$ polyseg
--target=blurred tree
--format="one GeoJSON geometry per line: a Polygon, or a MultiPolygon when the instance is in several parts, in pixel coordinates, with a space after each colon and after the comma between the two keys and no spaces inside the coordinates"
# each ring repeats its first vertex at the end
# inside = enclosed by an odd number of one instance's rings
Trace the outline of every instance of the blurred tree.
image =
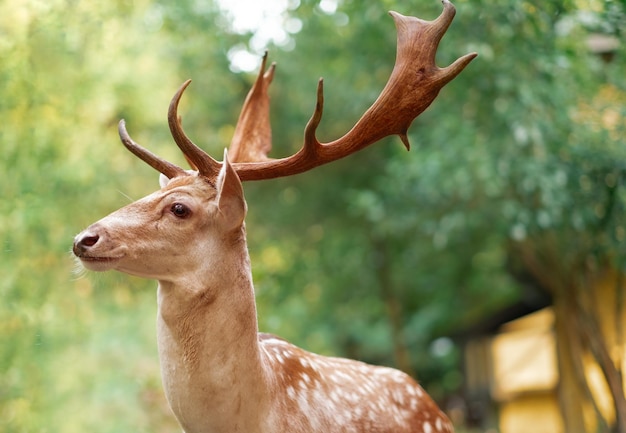
{"type": "MultiPolygon", "coordinates": [[[[302,328],[292,336],[321,333],[335,341],[336,350],[372,361],[388,362],[386,354],[395,353],[395,363],[408,371],[417,368],[422,381],[449,391],[460,385],[455,370],[436,371],[443,363],[428,351],[435,337],[456,332],[515,300],[543,293],[552,298],[557,316],[562,408],[568,431],[585,431],[585,407],[595,407],[595,422],[600,430],[613,422],[602,418],[580,365],[583,356],[591,356],[601,368],[609,388],[616,414],[615,429],[623,432],[626,412],[619,359],[611,359],[611,335],[620,334],[623,324],[620,314],[608,335],[596,304],[608,300],[594,295],[597,282],[624,271],[624,136],[625,90],[623,45],[609,57],[591,52],[587,41],[592,33],[620,36],[624,28],[624,2],[505,2],[459,2],[459,15],[439,50],[442,65],[463,52],[478,50],[481,58],[446,89],[428,112],[416,121],[412,131],[416,149],[407,157],[397,144],[379,145],[363,154],[297,179],[281,181],[273,194],[288,207],[256,208],[251,221],[283,221],[268,238],[287,238],[272,251],[283,251],[283,262],[268,254],[270,261],[281,263],[280,271],[260,285],[276,285],[271,297],[294,305],[303,297],[316,328],[294,308],[293,325],[302,328]]],[[[312,89],[302,92],[295,81],[305,75],[326,75],[326,109],[321,131],[333,138],[344,132],[376,95],[371,89],[381,88],[391,67],[393,34],[383,12],[392,5],[343,2],[333,14],[326,14],[317,2],[302,2],[295,14],[305,25],[295,39],[296,50],[278,64],[286,76],[277,75],[275,92],[281,99],[275,108],[281,119],[293,117],[295,101],[312,100],[312,89]],[[319,43],[320,35],[332,35],[339,40],[331,48],[319,43]]],[[[617,277],[614,299],[617,305],[623,305],[623,284],[617,277]]],[[[299,143],[299,136],[287,135],[283,141],[299,143]]],[[[281,130],[276,141],[289,133],[281,130]]]]}
{"type": "MultiPolygon", "coordinates": [[[[570,377],[564,377],[564,408],[569,431],[582,431],[582,405],[593,404],[576,364],[581,351],[592,354],[603,367],[619,415],[624,394],[613,378],[622,372],[604,358],[608,344],[595,323],[593,281],[609,270],[620,276],[624,269],[624,151],[626,91],[623,45],[606,64],[587,50],[586,39],[591,31],[621,36],[624,30],[624,2],[457,1],[458,16],[439,49],[441,65],[471,50],[481,55],[416,122],[410,132],[413,149],[408,155],[394,138],[350,158],[297,177],[246,185],[250,247],[257,284],[261,327],[317,352],[346,355],[411,370],[439,398],[459,389],[458,349],[435,339],[457,332],[526,294],[527,281],[554,298],[558,330],[573,347],[559,347],[559,358],[570,377]]],[[[0,431],[164,431],[176,428],[161,394],[153,335],[154,301],[151,283],[114,275],[72,279],[67,251],[72,237],[82,227],[128,201],[121,194],[137,198],[156,188],[156,173],[123,150],[115,134],[115,123],[123,116],[135,139],[172,161],[184,164],[168,134],[164,113],[173,90],[186,78],[195,79],[181,108],[187,132],[215,156],[229,142],[241,103],[254,76],[229,72],[228,52],[235,46],[253,50],[249,35],[233,33],[211,1],[117,1],[100,4],[59,0],[44,2],[0,2],[0,94],[2,159],[0,253],[0,431]]],[[[395,34],[387,9],[432,19],[441,11],[438,2],[421,2],[409,8],[387,0],[375,2],[292,1],[284,20],[303,24],[289,45],[271,48],[270,58],[279,62],[272,90],[275,146],[274,155],[293,153],[301,143],[303,126],[312,111],[317,77],[325,76],[326,106],[319,137],[327,141],[344,133],[382,89],[394,62],[395,34]]],[[[615,303],[624,302],[620,284],[615,303]]]]}
{"type": "MultiPolygon", "coordinates": [[[[157,142],[162,141],[165,156],[182,159],[171,147],[164,116],[172,91],[183,80],[176,75],[181,61],[180,43],[165,27],[166,13],[159,4],[148,1],[131,2],[115,1],[100,4],[59,0],[44,2],[30,1],[0,2],[0,113],[0,141],[2,148],[0,194],[3,198],[0,208],[0,388],[0,432],[63,431],[169,431],[178,428],[167,407],[161,389],[154,337],[154,292],[136,289],[154,287],[154,283],[108,275],[88,278],[72,273],[73,263],[68,253],[73,235],[86,224],[157,187],[157,174],[125,153],[116,136],[115,125],[120,117],[127,117],[129,128],[140,141],[148,141],[146,132],[152,130],[157,144],[150,147],[161,153],[157,142]],[[129,367],[116,370],[113,365],[129,367]]],[[[220,32],[214,14],[195,18],[201,28],[212,36],[220,32]]],[[[226,73],[208,63],[204,72],[216,69],[221,77],[226,73]]]]}

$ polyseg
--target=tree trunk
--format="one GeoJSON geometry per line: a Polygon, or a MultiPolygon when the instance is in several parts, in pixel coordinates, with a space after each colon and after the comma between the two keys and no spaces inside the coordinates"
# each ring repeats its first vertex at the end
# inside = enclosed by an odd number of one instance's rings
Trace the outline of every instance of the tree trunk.
{"type": "Polygon", "coordinates": [[[606,341],[595,316],[582,308],[580,307],[578,316],[582,322],[579,328],[581,332],[581,336],[601,369],[613,399],[613,404],[616,418],[614,431],[618,433],[626,433],[626,399],[624,395],[622,380],[621,375],[610,355],[606,341]]]}
{"type": "MultiPolygon", "coordinates": [[[[596,431],[609,431],[608,424],[592,394],[583,362],[584,355],[590,355],[600,368],[610,392],[615,413],[615,422],[611,430],[617,433],[626,433],[626,399],[624,393],[621,371],[616,362],[621,361],[612,359],[609,344],[614,345],[617,341],[609,341],[599,324],[604,323],[602,310],[598,306],[595,297],[600,295],[596,290],[597,281],[608,272],[607,268],[601,266],[595,267],[587,266],[584,256],[571,255],[558,249],[558,241],[548,235],[540,239],[527,240],[514,246],[512,250],[521,263],[526,273],[531,276],[539,287],[551,294],[555,313],[555,329],[557,341],[557,352],[560,374],[559,401],[567,433],[586,432],[585,411],[592,408],[595,412],[596,431]]],[[[618,326],[615,333],[617,340],[621,340],[621,311],[609,326],[618,326]]],[[[616,287],[615,298],[607,301],[621,304],[621,287],[616,287]]]]}
{"type": "Polygon", "coordinates": [[[397,297],[393,282],[391,265],[389,259],[388,247],[385,241],[380,239],[373,239],[372,242],[376,256],[375,257],[376,274],[378,279],[379,291],[381,297],[384,303],[387,314],[390,327],[393,346],[394,358],[397,368],[414,377],[415,377],[410,354],[405,341],[404,332],[404,316],[400,299],[397,297]]]}
{"type": "Polygon", "coordinates": [[[572,318],[568,313],[568,307],[559,299],[555,299],[553,307],[555,314],[555,332],[558,369],[559,369],[558,400],[566,433],[586,432],[583,407],[590,395],[584,373],[584,367],[582,362],[583,356],[582,348],[576,338],[572,338],[572,318]]]}

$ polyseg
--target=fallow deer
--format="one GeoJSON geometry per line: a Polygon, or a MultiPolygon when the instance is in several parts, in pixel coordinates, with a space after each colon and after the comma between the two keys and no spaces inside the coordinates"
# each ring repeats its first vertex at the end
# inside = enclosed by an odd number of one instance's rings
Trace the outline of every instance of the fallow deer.
{"type": "Polygon", "coordinates": [[[442,87],[458,75],[477,54],[467,54],[445,68],[438,68],[434,61],[437,48],[455,13],[453,5],[444,0],[442,14],[432,22],[391,12],[398,31],[397,57],[390,79],[377,100],[349,132],[334,142],[322,144],[314,136],[322,114],[322,81],[318,84],[317,102],[313,116],[306,127],[303,148],[289,158],[269,159],[270,139],[268,87],[273,78],[274,64],[265,71],[265,56],[261,71],[243,106],[232,143],[221,164],[196,146],[182,130],[177,106],[189,80],[174,94],[167,117],[173,138],[194,170],[185,170],[154,155],[131,139],[122,120],[119,125],[120,139],[129,150],[162,174],[160,190],[115,212],[88,227],[74,239],[73,251],[88,270],[101,271],[113,269],[130,274],[158,280],[158,305],[157,336],[164,390],[173,412],[186,433],[252,433],[417,432],[428,433],[453,431],[452,425],[435,403],[411,377],[397,370],[346,359],[327,357],[307,352],[277,337],[259,332],[244,222],[247,209],[241,181],[267,179],[296,174],[351,154],[384,137],[398,134],[408,149],[407,130],[414,118],[429,106],[442,87]]]}

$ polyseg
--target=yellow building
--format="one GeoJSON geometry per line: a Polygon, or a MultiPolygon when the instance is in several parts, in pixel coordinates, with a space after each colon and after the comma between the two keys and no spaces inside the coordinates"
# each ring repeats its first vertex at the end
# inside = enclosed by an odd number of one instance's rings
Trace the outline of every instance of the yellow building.
{"type": "MultiPolygon", "coordinates": [[[[558,399],[559,374],[554,313],[552,307],[545,307],[515,319],[506,321],[496,326],[492,323],[492,331],[475,333],[465,344],[465,366],[467,399],[470,412],[473,406],[481,413],[472,415],[483,430],[505,433],[575,433],[565,431],[558,399]]],[[[590,391],[594,398],[597,407],[584,408],[586,431],[595,433],[598,411],[609,425],[614,422],[615,416],[611,396],[599,366],[589,357],[583,360],[584,372],[590,391]]],[[[626,353],[616,345],[615,326],[619,321],[615,316],[615,302],[604,302],[597,305],[601,311],[603,333],[611,343],[611,351],[614,360],[622,363],[626,353]]],[[[614,279],[598,285],[595,290],[599,299],[611,299],[615,292],[614,279]]]]}

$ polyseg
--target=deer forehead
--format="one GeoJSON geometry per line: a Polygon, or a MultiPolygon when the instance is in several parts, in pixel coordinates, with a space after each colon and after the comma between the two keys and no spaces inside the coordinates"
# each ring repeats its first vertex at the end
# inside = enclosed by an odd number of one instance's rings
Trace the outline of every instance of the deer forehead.
{"type": "Polygon", "coordinates": [[[204,199],[211,199],[215,198],[217,194],[217,190],[213,183],[209,179],[194,172],[193,174],[173,178],[158,192],[165,195],[175,192],[183,192],[191,196],[192,196],[204,199]]]}
{"type": "Polygon", "coordinates": [[[154,211],[160,212],[162,206],[166,206],[177,201],[183,201],[189,205],[196,204],[200,206],[205,206],[216,199],[217,195],[217,190],[207,179],[200,176],[191,175],[172,179],[161,189],[128,206],[132,210],[140,213],[154,211]]]}

